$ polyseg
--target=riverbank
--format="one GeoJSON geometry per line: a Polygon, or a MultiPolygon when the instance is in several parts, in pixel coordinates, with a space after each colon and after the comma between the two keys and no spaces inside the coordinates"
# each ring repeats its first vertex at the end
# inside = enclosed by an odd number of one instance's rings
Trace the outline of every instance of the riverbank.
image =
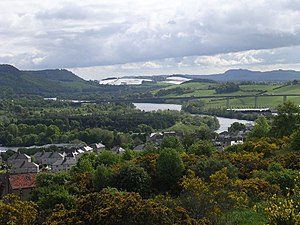
{"type": "MultiPolygon", "coordinates": [[[[133,103],[136,107],[136,108],[147,112],[151,111],[164,110],[173,110],[180,111],[182,107],[182,105],[176,104],[172,104],[154,103],[133,103]]],[[[219,129],[216,130],[217,133],[220,133],[224,131],[227,131],[228,127],[230,127],[234,122],[238,122],[244,124],[249,124],[247,123],[253,124],[254,117],[253,120],[240,119],[229,117],[225,117],[216,115],[206,114],[193,114],[191,115],[196,115],[205,116],[203,115],[212,116],[216,116],[216,117],[218,120],[220,125],[219,129]]]]}

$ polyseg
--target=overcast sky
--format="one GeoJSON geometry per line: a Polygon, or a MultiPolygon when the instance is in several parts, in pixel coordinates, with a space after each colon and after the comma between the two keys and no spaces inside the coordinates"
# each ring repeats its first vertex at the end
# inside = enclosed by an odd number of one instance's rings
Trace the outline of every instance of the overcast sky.
{"type": "Polygon", "coordinates": [[[222,72],[231,68],[245,68],[255,70],[292,69],[300,70],[300,0],[105,0],[0,0],[1,11],[0,18],[0,63],[7,63],[12,64],[21,69],[67,68],[86,79],[98,79],[111,76],[165,74],[205,74],[222,72]]]}

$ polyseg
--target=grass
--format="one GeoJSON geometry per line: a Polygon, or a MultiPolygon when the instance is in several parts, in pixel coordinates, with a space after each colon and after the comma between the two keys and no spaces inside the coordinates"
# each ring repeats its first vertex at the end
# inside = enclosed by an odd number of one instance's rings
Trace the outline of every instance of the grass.
{"type": "MultiPolygon", "coordinates": [[[[235,108],[255,108],[255,97],[240,98],[239,95],[258,95],[256,104],[257,103],[256,107],[263,108],[277,108],[278,104],[282,104],[284,101],[283,97],[277,96],[258,96],[261,94],[300,94],[300,85],[274,85],[270,84],[254,85],[240,85],[240,91],[235,92],[231,93],[221,94],[216,94],[215,90],[211,87],[216,87],[221,84],[209,83],[203,83],[197,82],[193,83],[185,83],[178,85],[172,85],[163,89],[172,89],[178,87],[191,90],[191,92],[179,95],[174,93],[160,97],[189,97],[196,96],[194,97],[207,96],[213,96],[213,97],[225,95],[234,97],[229,100],[230,107],[235,108]]],[[[206,108],[220,108],[227,107],[227,99],[221,97],[218,99],[201,99],[206,102],[206,108]]],[[[291,96],[286,99],[300,105],[300,97],[291,96]]],[[[158,90],[154,91],[157,92],[158,90]]]]}
{"type": "Polygon", "coordinates": [[[219,225],[262,225],[267,223],[268,222],[266,217],[263,212],[255,212],[254,210],[250,209],[236,209],[238,210],[231,211],[226,213],[218,220],[216,224],[219,225]]]}

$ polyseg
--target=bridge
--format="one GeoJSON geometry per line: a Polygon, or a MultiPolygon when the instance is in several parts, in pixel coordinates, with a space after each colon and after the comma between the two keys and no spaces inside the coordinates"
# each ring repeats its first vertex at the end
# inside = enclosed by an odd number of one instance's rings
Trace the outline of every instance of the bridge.
{"type": "Polygon", "coordinates": [[[254,107],[258,109],[258,98],[263,97],[282,97],[283,99],[283,103],[287,101],[288,97],[300,97],[300,94],[258,94],[252,95],[246,94],[248,95],[216,95],[198,96],[182,97],[178,97],[158,98],[160,97],[154,98],[156,97],[148,98],[141,98],[123,99],[119,98],[106,100],[106,99],[89,102],[86,103],[94,103],[115,102],[121,102],[128,103],[132,102],[141,103],[145,102],[150,103],[164,103],[168,100],[174,100],[187,101],[199,99],[226,99],[226,104],[227,108],[230,108],[230,100],[232,99],[247,98],[254,98],[254,107]]]}

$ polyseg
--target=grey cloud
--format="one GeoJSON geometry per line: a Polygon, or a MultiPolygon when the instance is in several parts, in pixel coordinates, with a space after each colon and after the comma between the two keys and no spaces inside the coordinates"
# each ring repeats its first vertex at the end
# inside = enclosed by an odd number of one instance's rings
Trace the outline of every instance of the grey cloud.
{"type": "MultiPolygon", "coordinates": [[[[254,49],[269,49],[300,45],[300,4],[295,0],[240,1],[229,0],[221,4],[218,0],[204,1],[196,1],[188,0],[181,6],[176,0],[177,8],[170,12],[163,12],[168,3],[162,3],[161,9],[159,5],[146,11],[139,9],[134,10],[134,5],[130,5],[126,8],[122,8],[118,2],[97,4],[97,2],[89,1],[86,5],[73,1],[63,2],[55,7],[45,7],[27,15],[31,22],[30,26],[25,24],[16,27],[20,29],[11,29],[7,26],[0,26],[0,30],[6,35],[0,35],[1,42],[14,40],[15,45],[24,46],[23,52],[18,46],[18,50],[0,48],[6,54],[13,55],[16,63],[28,68],[61,67],[68,67],[108,65],[155,60],[169,58],[179,58],[185,56],[197,56],[244,51],[254,49]],[[22,39],[13,37],[13,35],[22,37],[22,39]]],[[[11,20],[11,24],[14,24],[16,20],[11,20]]]]}

